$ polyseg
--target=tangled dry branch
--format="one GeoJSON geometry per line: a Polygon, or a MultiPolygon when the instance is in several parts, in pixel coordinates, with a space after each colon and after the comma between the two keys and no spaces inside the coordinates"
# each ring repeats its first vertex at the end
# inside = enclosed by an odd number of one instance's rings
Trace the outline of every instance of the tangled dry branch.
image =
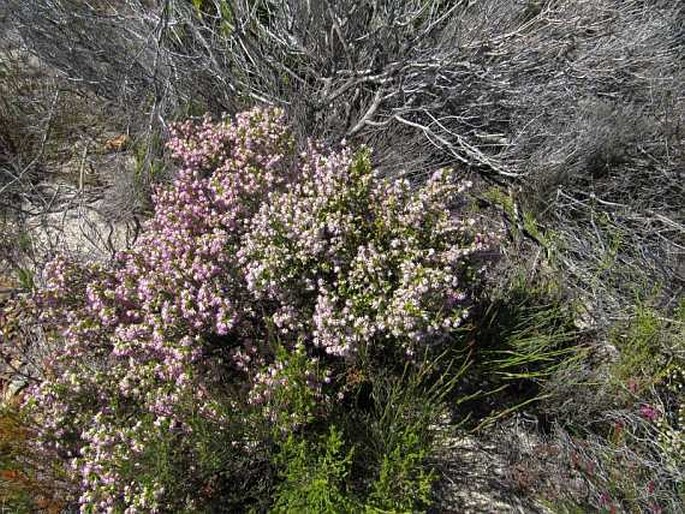
{"type": "Polygon", "coordinates": [[[169,122],[187,114],[234,112],[257,102],[285,106],[301,138],[314,134],[333,142],[345,138],[375,147],[378,168],[387,173],[422,175],[426,170],[442,165],[465,167],[488,180],[520,186],[523,206],[532,210],[547,229],[558,233],[570,250],[563,253],[567,266],[584,291],[597,295],[587,283],[588,276],[598,271],[593,265],[616,232],[627,231],[634,252],[622,259],[637,268],[658,272],[661,281],[682,283],[684,190],[682,178],[685,116],[683,68],[685,7],[670,1],[560,0],[488,0],[483,2],[430,0],[391,1],[225,0],[44,0],[32,2],[8,1],[10,19],[30,49],[77,86],[91,89],[119,107],[132,134],[143,143],[142,169],[150,169],[161,148],[158,142],[169,122]],[[604,232],[592,229],[598,212],[617,226],[604,232]],[[589,249],[587,233],[600,237],[589,249]]]}

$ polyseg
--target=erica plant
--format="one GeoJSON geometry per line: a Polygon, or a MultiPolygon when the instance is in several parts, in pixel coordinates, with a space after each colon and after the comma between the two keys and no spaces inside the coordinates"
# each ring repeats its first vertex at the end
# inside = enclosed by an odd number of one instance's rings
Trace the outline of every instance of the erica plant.
{"type": "Polygon", "coordinates": [[[372,168],[370,150],[332,149],[310,141],[299,154],[280,110],[257,108],[230,119],[177,125],[168,144],[180,167],[175,182],[155,192],[155,210],[136,246],[105,266],[57,259],[45,272],[44,284],[29,302],[40,317],[49,353],[41,380],[28,393],[24,409],[36,428],[34,452],[57,465],[83,512],[149,512],[201,508],[227,493],[225,486],[239,471],[237,462],[262,462],[269,431],[256,430],[257,420],[277,431],[298,428],[325,417],[330,406],[342,398],[344,371],[375,359],[410,360],[428,347],[442,345],[467,316],[487,256],[492,254],[497,238],[481,229],[477,220],[462,216],[463,194],[469,185],[442,169],[420,185],[380,177],[372,168]]]}

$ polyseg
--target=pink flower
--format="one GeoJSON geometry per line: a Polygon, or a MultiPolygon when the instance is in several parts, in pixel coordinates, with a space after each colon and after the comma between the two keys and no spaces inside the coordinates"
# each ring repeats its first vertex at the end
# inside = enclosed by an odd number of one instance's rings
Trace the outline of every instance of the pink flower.
{"type": "Polygon", "coordinates": [[[639,411],[640,415],[644,418],[650,421],[655,421],[660,415],[659,411],[651,405],[644,404],[640,406],[639,411]]]}
{"type": "Polygon", "coordinates": [[[647,490],[650,495],[654,493],[656,488],[656,485],[654,481],[652,480],[650,480],[647,485],[647,490]]]}

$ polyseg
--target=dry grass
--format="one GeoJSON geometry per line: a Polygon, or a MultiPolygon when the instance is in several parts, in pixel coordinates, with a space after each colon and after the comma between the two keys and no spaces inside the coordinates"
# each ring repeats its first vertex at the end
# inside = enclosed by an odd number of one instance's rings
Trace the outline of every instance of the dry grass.
{"type": "MultiPolygon", "coordinates": [[[[231,113],[255,102],[285,105],[302,138],[314,134],[334,142],[343,137],[375,146],[379,168],[390,174],[421,173],[440,165],[458,166],[521,191],[516,200],[560,240],[560,263],[599,324],[625,315],[625,283],[658,284],[668,298],[682,288],[685,237],[683,170],[685,109],[682,30],[685,8],[674,1],[561,0],[501,0],[444,2],[439,0],[308,2],[296,0],[247,0],[67,2],[63,1],[10,2],[10,19],[29,49],[76,84],[116,105],[130,132],[144,150],[138,157],[140,170],[147,174],[160,152],[159,137],[176,117],[202,112],[231,113]]],[[[137,196],[126,186],[110,198],[118,208],[137,196]]]]}

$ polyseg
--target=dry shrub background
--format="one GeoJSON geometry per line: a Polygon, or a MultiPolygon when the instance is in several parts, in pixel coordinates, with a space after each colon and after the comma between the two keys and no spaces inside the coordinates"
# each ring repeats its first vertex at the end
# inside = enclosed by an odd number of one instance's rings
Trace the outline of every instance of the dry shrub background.
{"type": "MultiPolygon", "coordinates": [[[[5,18],[24,47],[80,94],[91,92],[117,116],[115,126],[138,142],[137,169],[149,173],[169,122],[187,114],[235,112],[254,102],[285,105],[301,136],[316,134],[334,141],[344,138],[374,146],[379,167],[388,173],[418,173],[438,165],[458,166],[489,181],[513,187],[517,200],[543,226],[557,235],[569,279],[587,295],[598,320],[617,315],[627,291],[621,289],[633,275],[676,291],[683,280],[683,103],[684,7],[677,1],[629,1],[489,0],[481,2],[424,0],[315,2],[288,0],[233,1],[215,0],[114,1],[88,2],[63,0],[24,2],[7,0],[5,18]],[[619,265],[602,271],[604,255],[613,252],[619,265]],[[595,280],[600,271],[611,276],[595,280]]],[[[128,212],[141,185],[129,177],[116,181],[118,193],[110,195],[110,212],[128,212]]]]}

